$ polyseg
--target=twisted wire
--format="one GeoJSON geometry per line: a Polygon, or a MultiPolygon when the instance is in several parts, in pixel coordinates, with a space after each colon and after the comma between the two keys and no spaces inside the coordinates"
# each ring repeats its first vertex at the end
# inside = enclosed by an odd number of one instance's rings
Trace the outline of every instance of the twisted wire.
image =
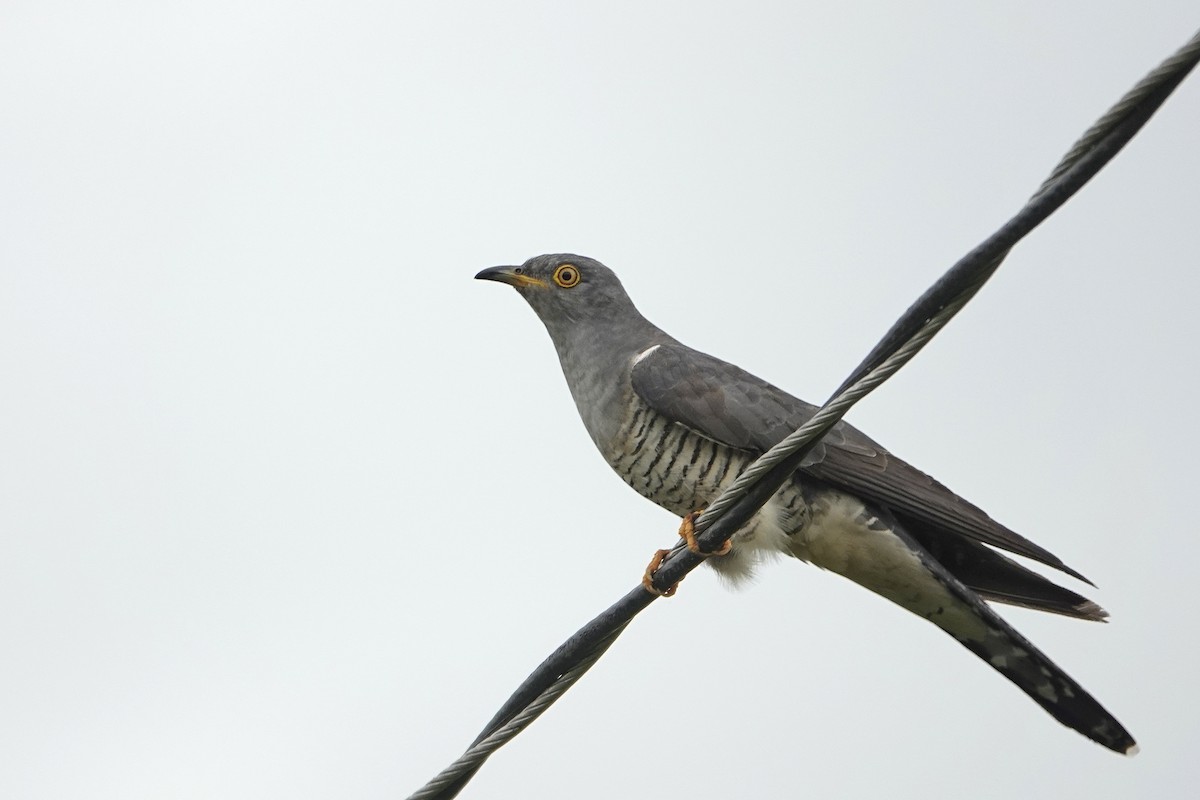
{"type": "Polygon", "coordinates": [[[1148,74],[1131,89],[1107,112],[1094,123],[1071,147],[1048,177],[1034,194],[1035,199],[1065,172],[1073,166],[1125,117],[1140,104],[1168,85],[1172,90],[1195,64],[1200,55],[1200,32],[1187,43],[1148,74]],[[1178,80],[1171,81],[1178,76],[1178,80]]]}
{"type": "Polygon", "coordinates": [[[805,445],[814,444],[838,422],[852,406],[889,378],[917,354],[968,302],[972,295],[964,292],[948,304],[925,324],[897,351],[865,376],[824,405],[804,424],[748,467],[694,523],[697,534],[707,530],[716,520],[725,514],[770,472],[805,445]]]}
{"type": "Polygon", "coordinates": [[[543,691],[520,713],[489,735],[479,740],[454,762],[432,779],[422,788],[410,796],[407,800],[431,800],[443,796],[443,791],[476,769],[490,755],[526,728],[589,670],[607,650],[629,623],[627,622],[610,633],[582,658],[580,662],[543,691]]]}

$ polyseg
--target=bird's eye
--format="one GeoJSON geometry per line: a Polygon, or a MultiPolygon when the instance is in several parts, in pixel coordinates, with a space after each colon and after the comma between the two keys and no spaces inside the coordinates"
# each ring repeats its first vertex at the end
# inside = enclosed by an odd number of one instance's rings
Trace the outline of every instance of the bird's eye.
{"type": "Polygon", "coordinates": [[[521,274],[523,273],[523,269],[521,267],[517,267],[513,270],[515,274],[521,274]]]}
{"type": "Polygon", "coordinates": [[[569,288],[573,287],[579,283],[581,277],[579,269],[573,265],[568,264],[559,265],[553,274],[553,279],[556,284],[563,288],[569,288]]]}

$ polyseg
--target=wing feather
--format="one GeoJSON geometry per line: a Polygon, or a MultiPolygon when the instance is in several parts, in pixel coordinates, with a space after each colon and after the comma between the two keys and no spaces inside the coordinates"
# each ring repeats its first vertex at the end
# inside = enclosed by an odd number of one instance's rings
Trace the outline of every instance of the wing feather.
{"type": "MultiPolygon", "coordinates": [[[[634,392],[659,413],[720,443],[761,454],[806,422],[818,409],[736,366],[678,344],[663,344],[634,364],[631,375],[634,392]]],[[[1048,551],[991,519],[987,514],[924,473],[896,457],[850,425],[840,422],[802,462],[800,470],[813,478],[888,508],[901,517],[911,517],[936,534],[960,536],[1030,558],[1081,579],[1088,580],[1048,551]]]]}

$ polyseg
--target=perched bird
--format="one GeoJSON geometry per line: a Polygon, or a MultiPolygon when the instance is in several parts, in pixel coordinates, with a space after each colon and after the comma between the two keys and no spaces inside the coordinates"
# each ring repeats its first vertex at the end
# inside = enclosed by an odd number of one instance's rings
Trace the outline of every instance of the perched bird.
{"type": "MultiPolygon", "coordinates": [[[[1132,755],[1138,749],[1133,738],[1092,696],[993,611],[981,598],[1091,620],[1108,616],[1098,605],[1015,562],[993,547],[1019,554],[1087,581],[1050,552],[1001,525],[933,479],[893,455],[849,424],[839,423],[761,509],[732,537],[729,551],[706,562],[732,582],[746,577],[765,556],[783,553],[844,576],[937,625],[1019,687],[1058,720],[1111,750],[1132,755]]],[[[511,284],[547,327],[583,424],[603,457],[623,480],[645,497],[683,518],[707,506],[756,458],[808,420],[817,408],[733,365],[683,345],[640,315],[612,270],[586,256],[559,254],[534,257],[520,266],[493,267],[479,272],[475,278],[511,284]]]]}

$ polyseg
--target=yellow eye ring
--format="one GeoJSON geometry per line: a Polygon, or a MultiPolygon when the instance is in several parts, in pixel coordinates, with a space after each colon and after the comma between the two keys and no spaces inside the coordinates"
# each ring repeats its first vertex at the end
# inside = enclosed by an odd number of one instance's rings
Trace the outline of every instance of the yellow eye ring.
{"type": "Polygon", "coordinates": [[[552,276],[555,283],[562,288],[572,288],[580,282],[581,276],[579,269],[575,266],[571,264],[562,264],[556,268],[552,276]]]}

